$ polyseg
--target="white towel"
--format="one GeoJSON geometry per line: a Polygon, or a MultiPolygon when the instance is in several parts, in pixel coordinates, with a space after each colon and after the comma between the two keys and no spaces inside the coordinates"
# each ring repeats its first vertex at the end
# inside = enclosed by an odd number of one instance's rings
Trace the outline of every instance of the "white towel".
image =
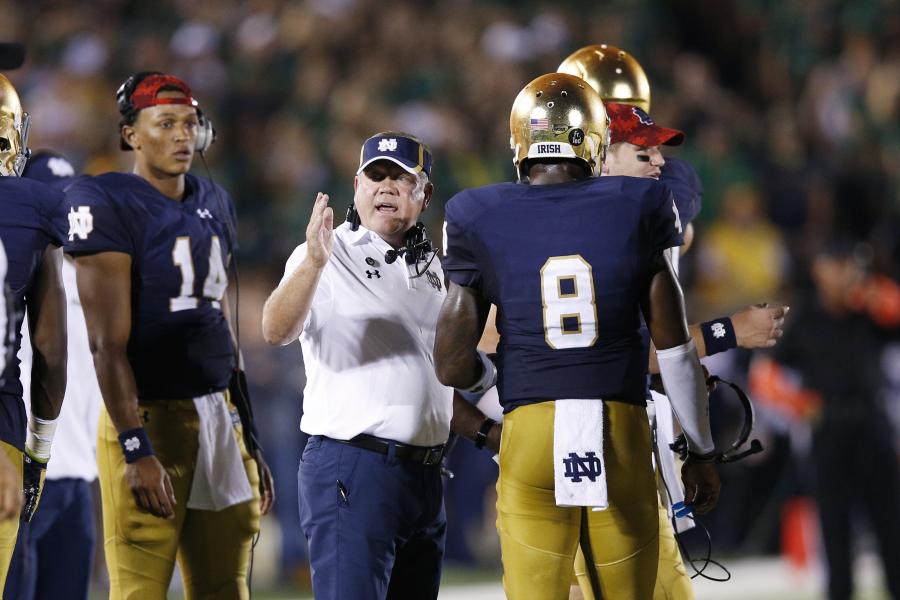
{"type": "Polygon", "coordinates": [[[237,434],[223,392],[193,398],[199,418],[199,446],[191,489],[187,504],[188,509],[212,510],[216,511],[253,499],[253,494],[236,438],[237,434]]]}
{"type": "MultiPolygon", "coordinates": [[[[684,490],[674,454],[669,445],[675,441],[673,413],[667,396],[651,391],[655,410],[655,419],[658,459],[657,467],[668,491],[667,497],[663,498],[670,517],[673,515],[672,504],[684,501],[684,490]]],[[[687,517],[680,517],[676,519],[677,532],[683,532],[695,526],[693,520],[687,517]]]]}
{"type": "Polygon", "coordinates": [[[604,407],[601,399],[555,400],[554,445],[555,504],[562,507],[590,506],[597,510],[607,509],[608,500],[605,463],[603,455],[603,417],[604,407]]]}

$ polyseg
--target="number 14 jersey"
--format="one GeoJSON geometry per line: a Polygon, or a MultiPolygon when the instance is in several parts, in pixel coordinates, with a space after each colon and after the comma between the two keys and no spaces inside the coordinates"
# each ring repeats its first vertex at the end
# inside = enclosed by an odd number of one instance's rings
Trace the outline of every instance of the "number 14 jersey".
{"type": "Polygon", "coordinates": [[[231,335],[221,307],[227,283],[227,266],[234,244],[235,219],[233,204],[226,192],[207,179],[186,175],[186,191],[183,201],[176,201],[164,195],[143,178],[128,173],[107,173],[99,176],[81,179],[67,190],[69,233],[66,252],[75,256],[104,252],[121,252],[131,255],[131,333],[128,346],[128,355],[141,399],[169,399],[188,398],[226,389],[235,359],[231,335]]]}
{"type": "Polygon", "coordinates": [[[453,283],[476,288],[482,297],[497,306],[499,393],[505,412],[519,405],[555,399],[600,398],[644,405],[647,359],[640,336],[640,302],[649,286],[655,256],[665,249],[683,244],[680,220],[670,190],[656,180],[627,177],[604,177],[553,185],[501,184],[460,192],[446,206],[444,271],[453,283]]]}

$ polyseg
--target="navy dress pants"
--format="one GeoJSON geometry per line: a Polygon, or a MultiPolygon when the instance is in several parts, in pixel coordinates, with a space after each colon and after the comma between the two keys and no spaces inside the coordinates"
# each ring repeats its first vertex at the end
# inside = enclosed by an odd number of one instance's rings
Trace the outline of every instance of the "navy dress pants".
{"type": "Polygon", "coordinates": [[[318,600],[366,600],[437,599],[446,531],[440,464],[426,465],[397,459],[392,443],[387,454],[351,446],[320,436],[311,436],[303,452],[299,468],[298,481],[301,528],[308,541],[314,597],[318,600]]]}

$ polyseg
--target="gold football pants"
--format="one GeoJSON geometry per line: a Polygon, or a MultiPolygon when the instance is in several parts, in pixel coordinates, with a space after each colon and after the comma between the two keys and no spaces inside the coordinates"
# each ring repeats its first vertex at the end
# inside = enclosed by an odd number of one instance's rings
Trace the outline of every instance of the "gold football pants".
{"type": "Polygon", "coordinates": [[[169,474],[176,499],[174,519],[163,519],[139,510],[125,479],[125,463],[114,426],[105,408],[101,412],[97,452],[102,504],[105,556],[110,578],[110,600],[165,600],[177,556],[181,571],[187,600],[246,600],[249,596],[247,576],[252,538],[259,530],[259,479],[256,463],[248,454],[239,427],[234,430],[254,496],[252,500],[217,511],[186,509],[198,447],[199,418],[192,400],[142,402],[139,407],[143,423],[158,458],[169,474]]]}
{"type": "MultiPolygon", "coordinates": [[[[682,558],[666,508],[660,504],[659,509],[659,558],[656,582],[653,595],[653,600],[694,600],[693,589],[682,558]]],[[[583,600],[596,600],[585,569],[584,555],[579,547],[575,562],[575,572],[581,592],[583,600]]]]}
{"type": "MultiPolygon", "coordinates": [[[[0,585],[0,592],[2,592],[6,579],[9,567],[13,554],[17,538],[19,528],[20,518],[17,517],[0,522],[0,585]]],[[[23,477],[23,453],[15,447],[5,442],[0,441],[0,448],[7,458],[14,466],[18,472],[21,492],[21,484],[23,477]]]]}
{"type": "Polygon", "coordinates": [[[653,596],[657,568],[659,531],[656,488],[651,460],[651,438],[644,407],[617,402],[605,402],[604,449],[609,507],[601,512],[582,507],[558,507],[555,502],[553,457],[554,401],[517,407],[505,416],[501,441],[497,526],[500,538],[504,572],[503,585],[510,600],[567,600],[573,575],[573,567],[577,546],[584,545],[592,559],[592,578],[599,583],[604,600],[650,600],[653,596]]]}

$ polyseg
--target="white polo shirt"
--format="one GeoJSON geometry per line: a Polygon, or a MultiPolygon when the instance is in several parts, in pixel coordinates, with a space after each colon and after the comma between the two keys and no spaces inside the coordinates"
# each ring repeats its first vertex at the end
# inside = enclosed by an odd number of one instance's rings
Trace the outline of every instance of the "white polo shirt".
{"type": "MultiPolygon", "coordinates": [[[[416,446],[433,446],[446,442],[452,413],[452,389],[440,384],[434,370],[433,350],[437,317],[445,295],[443,271],[436,257],[424,275],[416,278],[402,256],[390,265],[383,259],[391,246],[379,236],[361,226],[354,233],[347,222],[334,229],[333,253],[322,274],[300,339],[307,378],[301,427],[305,433],[346,440],[363,433],[416,446]]],[[[286,265],[285,277],[292,273],[307,256],[307,247],[305,243],[295,249],[286,265]]]]}
{"type": "MultiPolygon", "coordinates": [[[[91,481],[97,478],[96,445],[100,409],[103,403],[89,346],[85,320],[77,289],[75,265],[67,257],[62,264],[62,277],[65,288],[67,304],[67,384],[47,471],[47,479],[76,478],[91,481]]],[[[26,317],[22,329],[22,343],[18,356],[21,361],[21,379],[26,410],[30,415],[30,395],[32,352],[26,317]]]]}

